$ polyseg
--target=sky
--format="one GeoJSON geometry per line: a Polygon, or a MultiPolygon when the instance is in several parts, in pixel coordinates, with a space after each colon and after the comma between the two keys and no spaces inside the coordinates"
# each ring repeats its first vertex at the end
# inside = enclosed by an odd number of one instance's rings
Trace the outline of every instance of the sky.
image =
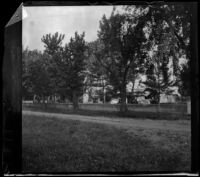
{"type": "Polygon", "coordinates": [[[42,7],[23,7],[23,27],[22,31],[23,41],[23,48],[27,47],[31,50],[37,49],[43,51],[44,49],[44,45],[41,41],[42,36],[49,33],[53,33],[58,32],[66,35],[63,41],[63,45],[68,42],[70,38],[74,36],[76,30],[80,35],[84,30],[85,34],[85,39],[87,42],[94,41],[97,37],[97,32],[99,29],[99,22],[102,18],[103,14],[109,17],[114,6],[59,6],[55,7],[49,6],[50,7],[44,6],[42,7]]]}

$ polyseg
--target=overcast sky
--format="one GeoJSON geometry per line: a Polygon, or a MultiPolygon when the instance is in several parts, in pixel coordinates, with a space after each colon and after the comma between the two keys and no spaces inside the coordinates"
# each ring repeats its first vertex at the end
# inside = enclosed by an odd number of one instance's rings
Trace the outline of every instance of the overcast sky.
{"type": "Polygon", "coordinates": [[[42,36],[49,33],[53,33],[57,32],[65,34],[65,38],[63,42],[64,44],[69,42],[70,37],[73,37],[76,30],[79,34],[85,31],[85,41],[89,42],[97,39],[97,30],[99,30],[99,23],[104,13],[108,17],[110,16],[113,6],[67,6],[53,7],[23,7],[23,47],[26,48],[27,47],[31,50],[37,49],[42,51],[44,49],[44,45],[41,41],[42,36]]]}

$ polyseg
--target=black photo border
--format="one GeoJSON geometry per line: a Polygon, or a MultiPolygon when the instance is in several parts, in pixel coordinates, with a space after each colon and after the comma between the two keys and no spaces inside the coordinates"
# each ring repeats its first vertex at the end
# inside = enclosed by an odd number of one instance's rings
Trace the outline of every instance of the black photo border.
{"type": "MultiPolygon", "coordinates": [[[[199,3],[194,1],[182,2],[177,1],[173,3],[187,3],[192,5],[193,11],[193,15],[192,22],[191,39],[192,43],[191,50],[192,59],[190,65],[191,63],[191,130],[192,138],[191,136],[192,150],[192,163],[191,172],[187,173],[199,173],[199,72],[198,49],[198,7],[199,3]]],[[[74,6],[97,5],[95,6],[102,5],[126,5],[137,4],[162,3],[162,1],[132,1],[101,1],[103,2],[97,1],[24,1],[22,5],[26,7],[31,6],[74,6]]],[[[2,22],[1,24],[4,29],[6,24],[10,18],[22,2],[15,1],[15,3],[7,4],[5,8],[7,12],[4,11],[2,22]]],[[[144,172],[135,172],[129,173],[123,172],[119,173],[112,173],[108,172],[102,174],[106,174],[111,175],[115,174],[119,175],[142,174],[169,174],[169,172],[152,172],[148,173],[144,172]]],[[[4,45],[5,40],[4,35],[5,30],[1,34],[3,44],[2,46],[3,52],[2,58],[4,58],[4,51],[5,43],[4,45]]],[[[17,165],[17,169],[13,171],[13,174],[23,174],[19,171],[21,171],[22,165],[17,165]]],[[[15,158],[17,159],[13,159],[14,164],[22,164],[22,159],[20,162],[19,158],[15,158]]],[[[95,174],[87,172],[82,174],[95,174]]],[[[1,67],[3,70],[3,64],[1,61],[1,67]]],[[[15,136],[20,136],[21,132],[20,132],[15,136]]],[[[3,99],[1,99],[2,106],[3,108],[3,99]]],[[[21,140],[19,143],[19,147],[21,147],[21,140]]],[[[18,146],[16,151],[20,152],[18,146]]],[[[18,130],[21,131],[21,127],[18,127],[18,130]]],[[[69,174],[65,172],[60,174],[69,174]]],[[[70,174],[77,174],[76,172],[70,174]]],[[[23,137],[16,138],[19,139],[23,137]]],[[[12,175],[12,169],[11,172],[12,175]]],[[[48,174],[50,173],[45,173],[48,174]]]]}

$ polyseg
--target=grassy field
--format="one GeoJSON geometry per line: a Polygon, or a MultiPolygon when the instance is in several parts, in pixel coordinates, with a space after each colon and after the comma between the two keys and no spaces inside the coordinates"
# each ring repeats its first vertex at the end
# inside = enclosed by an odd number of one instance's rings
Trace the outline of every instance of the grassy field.
{"type": "Polygon", "coordinates": [[[44,117],[26,116],[23,115],[22,128],[22,134],[23,147],[22,151],[23,163],[23,173],[68,172],[134,172],[147,172],[186,171],[190,171],[191,157],[190,133],[186,132],[168,131],[162,131],[154,129],[150,130],[146,130],[138,129],[131,132],[111,126],[94,123],[84,122],[73,120],[64,120],[44,117]]]}

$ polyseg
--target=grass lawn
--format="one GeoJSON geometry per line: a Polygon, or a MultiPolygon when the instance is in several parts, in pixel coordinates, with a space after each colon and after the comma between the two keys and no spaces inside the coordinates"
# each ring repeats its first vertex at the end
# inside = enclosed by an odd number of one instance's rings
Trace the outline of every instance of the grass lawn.
{"type": "Polygon", "coordinates": [[[142,130],[140,129],[129,132],[124,129],[119,129],[112,126],[94,123],[84,122],[73,120],[67,120],[34,116],[23,116],[22,123],[22,137],[23,147],[22,151],[23,165],[23,173],[68,172],[134,172],[145,171],[149,172],[184,171],[190,171],[191,159],[191,150],[190,133],[186,132],[178,132],[151,130],[142,130]]]}

